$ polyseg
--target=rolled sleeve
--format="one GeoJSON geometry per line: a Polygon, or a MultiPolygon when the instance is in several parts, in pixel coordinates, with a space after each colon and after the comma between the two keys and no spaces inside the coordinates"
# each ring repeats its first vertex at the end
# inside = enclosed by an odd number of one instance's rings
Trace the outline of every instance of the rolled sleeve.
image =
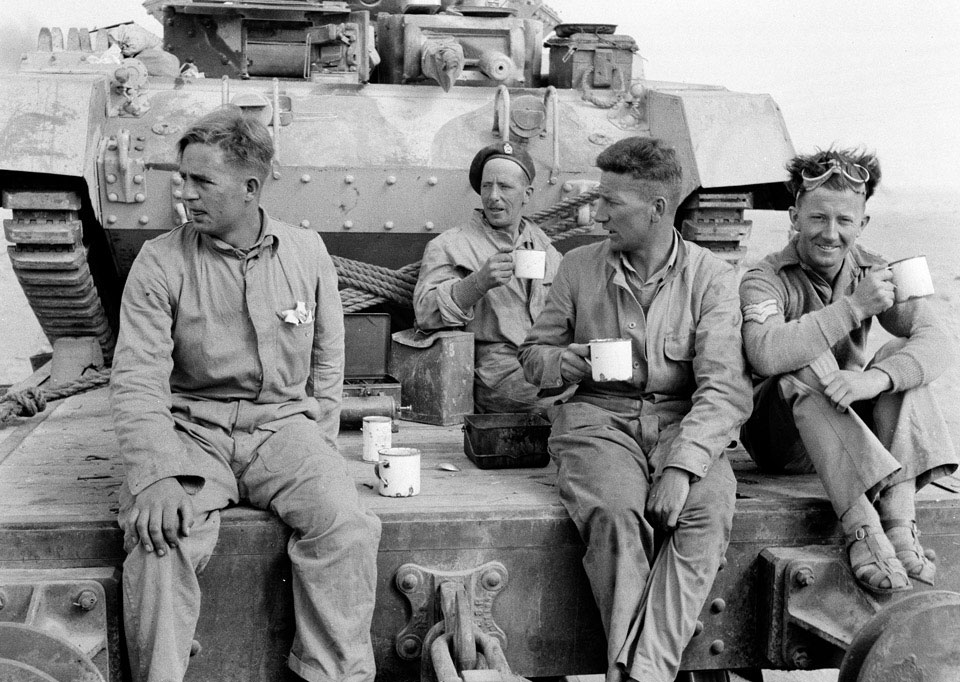
{"type": "Polygon", "coordinates": [[[691,398],[692,406],[680,422],[679,432],[673,443],[663,466],[678,468],[701,477],[707,472],[749,415],[752,408],[752,389],[746,366],[740,332],[741,323],[736,270],[726,268],[712,278],[703,295],[695,333],[692,366],[696,387],[691,398]]]}
{"type": "Polygon", "coordinates": [[[561,262],[543,309],[520,347],[518,355],[527,382],[537,386],[542,397],[548,397],[563,392],[566,384],[561,375],[561,357],[565,349],[574,339],[575,307],[566,260],[561,262]]]}
{"type": "Polygon", "coordinates": [[[177,434],[171,411],[170,377],[173,366],[173,312],[163,270],[154,250],[147,243],[133,264],[124,289],[120,314],[120,329],[111,378],[111,397],[115,426],[130,492],[135,495],[162,478],[200,475],[188,458],[177,434]]]}
{"type": "Polygon", "coordinates": [[[432,330],[465,326],[474,319],[473,308],[464,311],[455,302],[452,295],[453,286],[466,276],[462,268],[457,266],[451,254],[447,253],[440,242],[433,240],[426,247],[422,261],[418,280],[414,293],[414,308],[417,325],[422,330],[432,330]]]}
{"type": "Polygon", "coordinates": [[[307,392],[315,397],[319,405],[317,422],[325,438],[332,447],[336,448],[342,402],[344,370],[344,327],[342,305],[338,287],[338,280],[335,266],[321,240],[320,271],[316,294],[317,305],[311,361],[311,372],[307,392]]]}

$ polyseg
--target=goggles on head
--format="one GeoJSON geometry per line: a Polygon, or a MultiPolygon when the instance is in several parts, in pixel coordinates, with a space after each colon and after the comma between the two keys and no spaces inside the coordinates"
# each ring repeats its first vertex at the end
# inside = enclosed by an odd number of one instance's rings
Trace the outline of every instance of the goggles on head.
{"type": "Polygon", "coordinates": [[[826,166],[826,170],[819,175],[811,176],[805,172],[801,172],[802,186],[797,192],[797,197],[802,192],[810,192],[822,186],[835,174],[840,175],[850,184],[853,192],[866,194],[866,184],[870,177],[868,169],[861,165],[849,162],[844,162],[831,158],[820,166],[826,166]]]}

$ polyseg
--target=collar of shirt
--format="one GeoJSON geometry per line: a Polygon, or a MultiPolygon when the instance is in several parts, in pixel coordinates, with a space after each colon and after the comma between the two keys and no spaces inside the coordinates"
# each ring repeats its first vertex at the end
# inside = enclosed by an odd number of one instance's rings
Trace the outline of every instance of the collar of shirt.
{"type": "Polygon", "coordinates": [[[525,228],[530,221],[523,216],[520,223],[516,242],[511,243],[507,235],[507,231],[502,229],[497,229],[489,225],[483,213],[482,209],[476,209],[473,218],[475,223],[480,226],[492,241],[496,244],[500,243],[511,246],[514,248],[521,246],[532,246],[533,242],[532,231],[525,228]]]}
{"type": "Polygon", "coordinates": [[[236,248],[216,237],[202,236],[215,251],[234,256],[240,260],[258,256],[265,247],[270,246],[275,250],[279,242],[279,234],[272,218],[271,219],[262,207],[259,210],[261,222],[261,229],[257,241],[251,246],[245,249],[236,248]]]}
{"type": "Polygon", "coordinates": [[[619,265],[627,275],[628,273],[629,278],[644,285],[663,280],[671,269],[675,266],[677,259],[679,247],[679,238],[677,233],[674,229],[673,234],[673,240],[670,253],[666,262],[660,269],[649,276],[646,281],[641,281],[639,273],[635,269],[624,252],[619,252],[619,265]]]}

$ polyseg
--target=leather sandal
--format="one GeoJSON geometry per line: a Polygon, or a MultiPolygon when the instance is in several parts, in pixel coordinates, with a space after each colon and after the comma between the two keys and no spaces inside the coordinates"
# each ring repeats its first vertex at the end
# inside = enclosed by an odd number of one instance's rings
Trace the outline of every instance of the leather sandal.
{"type": "Polygon", "coordinates": [[[863,587],[877,594],[888,594],[906,591],[912,588],[907,572],[897,557],[889,541],[884,534],[873,527],[866,525],[856,529],[853,537],[847,539],[847,552],[855,578],[863,587]],[[858,543],[863,543],[869,553],[869,559],[855,565],[850,557],[850,550],[858,543]]]}
{"type": "Polygon", "coordinates": [[[937,569],[935,562],[936,556],[934,550],[924,550],[919,541],[920,533],[914,520],[895,519],[882,521],[882,526],[895,550],[897,558],[906,570],[909,577],[922,583],[933,586],[937,569]],[[891,534],[890,530],[902,528],[907,530],[891,534]]]}

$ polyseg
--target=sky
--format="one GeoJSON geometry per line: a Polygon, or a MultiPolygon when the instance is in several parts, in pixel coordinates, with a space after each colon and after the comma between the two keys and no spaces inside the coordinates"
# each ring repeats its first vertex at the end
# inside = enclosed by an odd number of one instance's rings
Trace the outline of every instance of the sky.
{"type": "MultiPolygon", "coordinates": [[[[790,0],[674,0],[670,2],[611,0],[548,0],[566,21],[618,23],[618,33],[628,33],[637,40],[648,79],[724,85],[731,90],[771,94],[780,107],[797,151],[836,145],[866,147],[880,155],[886,186],[960,190],[960,33],[960,4],[952,0],[929,0],[920,4],[898,0],[790,0]]],[[[39,26],[91,27],[133,19],[160,33],[160,26],[147,16],[137,0],[4,0],[4,16],[0,33],[0,69],[15,69],[20,52],[32,49],[39,26]]]]}

